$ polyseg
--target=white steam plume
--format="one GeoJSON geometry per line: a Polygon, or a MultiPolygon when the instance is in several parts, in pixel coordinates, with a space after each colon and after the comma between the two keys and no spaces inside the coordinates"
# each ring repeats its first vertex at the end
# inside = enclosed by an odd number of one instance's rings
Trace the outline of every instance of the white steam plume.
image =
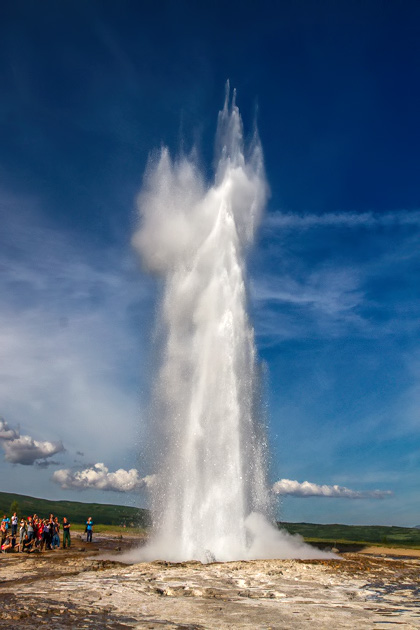
{"type": "Polygon", "coordinates": [[[218,121],[216,167],[214,182],[208,186],[195,161],[184,157],[173,161],[167,149],[162,150],[158,161],[150,162],[139,199],[141,226],[132,239],[148,269],[163,276],[164,292],[161,309],[162,365],[156,381],[150,443],[159,475],[152,490],[153,534],[151,542],[139,552],[139,558],[174,560],[227,560],[268,557],[314,557],[315,551],[296,542],[270,524],[270,496],[266,479],[266,442],[261,422],[258,366],[253,332],[247,313],[246,251],[251,244],[265,204],[268,189],[265,177],[261,145],[256,132],[248,148],[244,146],[242,123],[234,97],[230,106],[228,93],[218,121]]]}

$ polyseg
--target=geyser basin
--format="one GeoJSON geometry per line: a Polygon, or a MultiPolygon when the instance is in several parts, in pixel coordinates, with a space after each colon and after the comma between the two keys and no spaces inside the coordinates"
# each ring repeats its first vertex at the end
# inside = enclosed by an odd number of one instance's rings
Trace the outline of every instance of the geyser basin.
{"type": "Polygon", "coordinates": [[[261,145],[256,131],[249,146],[244,146],[242,122],[234,95],[231,104],[227,88],[224,108],[219,114],[216,144],[217,150],[214,182],[208,186],[195,160],[184,157],[172,161],[167,148],[162,149],[158,161],[150,162],[139,199],[140,227],[132,239],[147,268],[163,277],[164,289],[159,323],[163,338],[161,366],[155,388],[151,431],[156,477],[152,490],[153,533],[150,543],[139,552],[142,559],[221,561],[281,557],[313,557],[320,554],[270,524],[270,498],[266,478],[266,440],[260,412],[260,392],[254,335],[247,312],[246,253],[252,243],[266,200],[267,190],[261,145]]]}

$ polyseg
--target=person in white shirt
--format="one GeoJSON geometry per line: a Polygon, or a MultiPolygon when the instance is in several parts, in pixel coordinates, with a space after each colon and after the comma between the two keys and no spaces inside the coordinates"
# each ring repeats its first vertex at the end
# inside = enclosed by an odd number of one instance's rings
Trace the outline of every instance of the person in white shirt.
{"type": "Polygon", "coordinates": [[[16,536],[17,534],[18,518],[16,512],[14,512],[12,517],[11,518],[12,532],[12,536],[16,536]]]}

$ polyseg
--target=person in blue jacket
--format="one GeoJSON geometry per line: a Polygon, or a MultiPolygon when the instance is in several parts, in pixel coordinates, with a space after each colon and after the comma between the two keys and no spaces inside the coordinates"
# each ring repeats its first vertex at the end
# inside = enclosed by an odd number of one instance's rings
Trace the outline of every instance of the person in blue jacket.
{"type": "Polygon", "coordinates": [[[86,530],[87,538],[87,542],[92,542],[93,524],[92,518],[90,517],[88,517],[88,519],[86,523],[86,530]]]}

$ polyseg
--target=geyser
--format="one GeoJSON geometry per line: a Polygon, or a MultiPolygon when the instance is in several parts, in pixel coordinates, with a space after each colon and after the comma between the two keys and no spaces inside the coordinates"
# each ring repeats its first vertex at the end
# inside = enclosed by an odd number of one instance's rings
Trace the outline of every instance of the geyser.
{"type": "Polygon", "coordinates": [[[162,343],[162,361],[154,390],[151,435],[156,477],[152,489],[153,530],[150,542],[139,551],[139,559],[220,561],[277,557],[313,557],[320,554],[270,523],[270,497],[266,477],[266,451],[265,432],[261,422],[259,377],[254,335],[247,312],[246,254],[253,241],[268,196],[261,145],[256,131],[248,147],[244,145],[242,122],[234,95],[231,104],[228,87],[223,109],[219,114],[216,144],[215,182],[208,186],[195,158],[185,156],[172,161],[168,149],[162,148],[158,159],[150,160],[139,199],[140,227],[132,239],[147,268],[164,278],[164,290],[160,312],[160,336],[162,343]]]}

